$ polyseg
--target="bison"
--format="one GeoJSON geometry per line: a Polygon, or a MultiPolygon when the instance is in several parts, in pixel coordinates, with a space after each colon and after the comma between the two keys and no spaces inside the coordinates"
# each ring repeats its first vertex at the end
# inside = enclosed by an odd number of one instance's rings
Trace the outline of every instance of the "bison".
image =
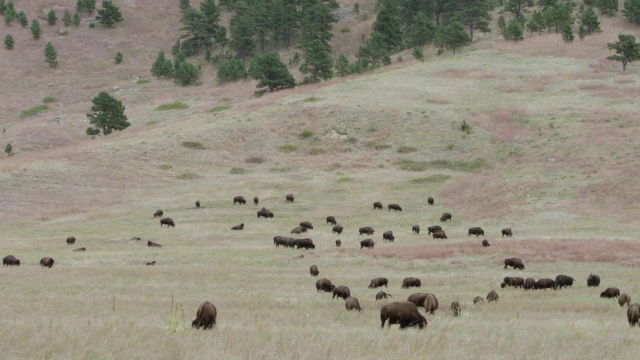
{"type": "Polygon", "coordinates": [[[408,277],[404,279],[403,278],[402,288],[417,287],[421,287],[421,280],[417,278],[413,277],[408,277]]]}
{"type": "Polygon", "coordinates": [[[518,288],[518,287],[522,288],[523,287],[525,282],[523,278],[519,277],[505,277],[501,286],[503,288],[507,286],[510,286],[518,288]]]}
{"type": "Polygon", "coordinates": [[[600,294],[600,297],[603,298],[611,298],[618,297],[620,294],[620,292],[618,288],[614,287],[609,287],[611,288],[608,288],[600,294]]]}
{"type": "Polygon", "coordinates": [[[359,233],[360,235],[364,234],[369,235],[373,235],[374,233],[374,229],[370,227],[363,227],[359,228],[359,233]]]}
{"type": "Polygon", "coordinates": [[[377,288],[383,286],[387,287],[388,283],[388,279],[383,277],[379,277],[371,280],[369,285],[368,288],[377,288]]]}
{"type": "Polygon", "coordinates": [[[290,233],[293,234],[298,234],[305,233],[307,232],[307,228],[303,227],[297,227],[293,229],[292,229],[290,233]]]}
{"type": "Polygon", "coordinates": [[[70,245],[75,244],[76,240],[77,239],[73,236],[71,236],[66,239],[67,246],[68,245],[70,245]]]}
{"type": "Polygon", "coordinates": [[[556,285],[554,280],[549,278],[543,278],[538,280],[534,286],[534,289],[538,290],[541,289],[545,290],[548,289],[556,289],[556,285]]]}
{"type": "Polygon", "coordinates": [[[627,311],[627,315],[628,321],[630,326],[633,327],[637,324],[640,324],[640,304],[637,303],[633,303],[635,304],[630,305],[627,311]]]}
{"type": "Polygon", "coordinates": [[[415,293],[408,296],[407,301],[413,303],[418,307],[424,307],[424,303],[428,293],[415,293]]]}
{"type": "Polygon", "coordinates": [[[600,283],[600,278],[598,275],[594,274],[591,273],[588,277],[587,279],[587,283],[588,287],[598,287],[600,283]]]}
{"type": "Polygon", "coordinates": [[[416,234],[419,234],[420,233],[420,229],[419,225],[413,225],[412,228],[412,232],[416,234]]]}
{"type": "Polygon", "coordinates": [[[482,297],[478,296],[474,297],[473,302],[475,306],[478,303],[483,303],[484,301],[482,297]]]}
{"type": "Polygon", "coordinates": [[[79,247],[81,248],[77,248],[72,251],[74,252],[82,252],[86,251],[86,247],[79,247]]]}
{"type": "Polygon", "coordinates": [[[192,327],[197,328],[210,329],[216,324],[217,310],[215,306],[209,301],[204,301],[199,307],[197,311],[196,319],[194,319],[192,323],[192,327]]]}
{"type": "Polygon", "coordinates": [[[303,248],[308,249],[315,249],[315,246],[312,240],[313,239],[307,238],[303,239],[298,239],[294,240],[294,245],[295,245],[297,249],[303,248]]]}
{"type": "Polygon", "coordinates": [[[433,226],[431,226],[427,228],[428,230],[428,235],[432,234],[432,233],[437,231],[441,231],[443,230],[441,226],[437,225],[433,226]]]}
{"type": "Polygon", "coordinates": [[[332,295],[333,293],[332,299],[338,297],[338,298],[342,298],[346,300],[350,295],[350,289],[346,286],[336,286],[332,291],[332,295]]]}
{"type": "Polygon", "coordinates": [[[335,287],[328,278],[322,278],[316,281],[316,286],[317,292],[321,291],[321,290],[325,292],[332,292],[335,288],[335,287]]]}
{"type": "Polygon", "coordinates": [[[196,206],[196,208],[200,208],[201,204],[199,200],[196,200],[195,204],[196,206]]]}
{"type": "Polygon", "coordinates": [[[524,263],[523,265],[522,259],[518,258],[508,258],[504,260],[504,269],[507,269],[508,265],[516,269],[524,270],[525,268],[524,263]]]}
{"type": "Polygon", "coordinates": [[[159,244],[151,241],[148,241],[147,246],[150,247],[161,247],[163,246],[159,244]]]}
{"type": "Polygon", "coordinates": [[[489,244],[488,240],[484,239],[482,242],[482,246],[484,247],[488,247],[490,246],[490,242],[489,244]]]}
{"type": "Polygon", "coordinates": [[[347,310],[356,310],[360,311],[363,310],[360,306],[360,305],[357,298],[352,297],[348,297],[345,301],[345,306],[347,310]]]}
{"type": "Polygon", "coordinates": [[[318,267],[315,265],[311,265],[310,268],[310,272],[311,276],[318,276],[319,272],[318,267]]]}
{"type": "Polygon", "coordinates": [[[556,287],[561,289],[563,287],[571,287],[575,279],[571,277],[566,275],[558,275],[555,279],[555,283],[556,287]]]}
{"type": "Polygon", "coordinates": [[[258,205],[259,203],[259,199],[257,196],[253,198],[254,205],[258,205]]]}
{"type": "Polygon", "coordinates": [[[383,206],[381,202],[374,202],[373,204],[373,208],[374,210],[377,209],[383,209],[383,206]]]}
{"type": "Polygon", "coordinates": [[[389,328],[393,324],[399,324],[401,329],[417,326],[421,329],[427,325],[427,321],[425,317],[420,314],[415,304],[408,302],[395,302],[384,305],[380,310],[381,328],[384,328],[385,323],[388,319],[389,328]]]}
{"type": "Polygon", "coordinates": [[[630,303],[631,299],[629,295],[625,293],[621,293],[618,299],[618,304],[622,307],[626,302],[627,306],[630,306],[630,303]]]}
{"type": "Polygon", "coordinates": [[[488,302],[496,302],[499,300],[499,296],[495,290],[493,290],[489,292],[486,298],[487,298],[488,302]]]}
{"type": "Polygon", "coordinates": [[[260,217],[267,218],[273,218],[274,216],[272,212],[263,207],[262,209],[257,212],[257,217],[260,218],[260,217]]]}
{"type": "Polygon", "coordinates": [[[386,240],[392,242],[393,242],[395,238],[392,231],[387,231],[383,233],[383,243],[386,240]]]}
{"type": "Polygon", "coordinates": [[[533,290],[535,287],[536,281],[532,278],[525,279],[524,287],[523,285],[524,290],[533,290]]]}
{"type": "Polygon", "coordinates": [[[440,219],[440,221],[444,222],[448,220],[451,221],[452,221],[452,214],[450,213],[443,213],[440,219]]]}
{"type": "Polygon", "coordinates": [[[454,317],[458,317],[460,315],[461,309],[460,305],[458,301],[454,301],[451,305],[451,309],[454,317]]]}
{"type": "Polygon", "coordinates": [[[304,228],[307,229],[313,229],[313,226],[311,222],[307,221],[304,221],[299,223],[299,226],[304,228]]]}
{"type": "Polygon", "coordinates": [[[153,214],[153,215],[154,218],[158,217],[162,217],[163,213],[163,210],[159,209],[153,214]]]}
{"type": "Polygon", "coordinates": [[[388,204],[388,210],[391,211],[391,210],[398,211],[402,212],[402,208],[397,204],[388,204]]]}
{"type": "Polygon", "coordinates": [[[16,258],[16,257],[12,255],[9,255],[3,258],[3,266],[20,266],[20,260],[16,258]]]}
{"type": "Polygon", "coordinates": [[[332,227],[332,233],[341,234],[343,230],[343,226],[340,225],[336,225],[332,227]]]}
{"type": "Polygon", "coordinates": [[[54,264],[54,259],[50,257],[44,257],[40,260],[40,264],[42,267],[46,267],[51,268],[54,264]]]}
{"type": "Polygon", "coordinates": [[[335,241],[336,248],[337,247],[341,247],[341,239],[340,241],[339,239],[335,241]]]}
{"type": "Polygon", "coordinates": [[[274,240],[274,244],[277,248],[278,247],[281,245],[285,247],[289,247],[291,246],[287,246],[292,243],[294,239],[290,237],[278,236],[276,236],[272,239],[274,240]]]}
{"type": "Polygon", "coordinates": [[[502,229],[502,237],[506,236],[510,237],[512,236],[512,232],[511,228],[506,228],[502,229]]]}
{"type": "Polygon", "coordinates": [[[430,205],[434,205],[434,198],[431,196],[429,196],[427,200],[429,206],[430,205]]]}
{"type": "Polygon", "coordinates": [[[367,247],[365,248],[369,248],[373,249],[375,244],[373,240],[371,239],[367,239],[360,241],[361,249],[367,247]]]}
{"type": "Polygon", "coordinates": [[[156,263],[155,259],[154,261],[148,262],[145,264],[148,266],[152,266],[156,264],[156,263]]]}
{"type": "Polygon", "coordinates": [[[434,311],[438,309],[439,304],[437,299],[435,295],[430,293],[426,295],[426,297],[423,304],[425,311],[431,314],[434,314],[434,311]]]}
{"type": "Polygon", "coordinates": [[[447,236],[445,232],[441,230],[433,232],[432,233],[432,237],[435,239],[447,239],[447,236]]]}
{"type": "Polygon", "coordinates": [[[334,216],[330,216],[326,217],[326,223],[331,223],[329,224],[337,225],[337,222],[334,216]]]}
{"type": "Polygon", "coordinates": [[[235,196],[233,199],[233,205],[237,204],[242,205],[246,204],[246,201],[244,197],[242,196],[235,196]]]}
{"type": "Polygon", "coordinates": [[[286,195],[285,199],[287,203],[291,202],[292,204],[294,201],[294,196],[293,194],[289,194],[287,195],[286,195]]]}
{"type": "Polygon", "coordinates": [[[389,294],[384,292],[385,291],[379,291],[376,295],[376,300],[386,299],[387,297],[391,297],[393,296],[389,294]]]}
{"type": "Polygon", "coordinates": [[[167,227],[175,227],[175,224],[172,218],[162,218],[160,221],[161,228],[163,225],[167,225],[167,227]]]}
{"type": "Polygon", "coordinates": [[[477,237],[482,235],[483,237],[484,235],[484,230],[480,227],[473,227],[468,229],[468,236],[474,235],[477,237]]]}
{"type": "Polygon", "coordinates": [[[236,225],[231,227],[231,230],[243,230],[244,228],[244,223],[240,223],[242,224],[236,225]]]}

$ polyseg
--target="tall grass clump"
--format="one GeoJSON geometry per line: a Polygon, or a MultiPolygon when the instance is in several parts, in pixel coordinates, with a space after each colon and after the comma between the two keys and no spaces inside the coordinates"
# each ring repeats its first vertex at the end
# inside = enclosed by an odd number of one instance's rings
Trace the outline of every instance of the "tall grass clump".
{"type": "Polygon", "coordinates": [[[46,105],[37,105],[22,111],[20,114],[21,117],[27,117],[34,116],[42,112],[48,111],[49,107],[46,105]]]}
{"type": "Polygon", "coordinates": [[[230,105],[219,105],[207,111],[210,112],[218,112],[230,109],[233,107],[230,105]]]}
{"type": "Polygon", "coordinates": [[[207,148],[202,144],[202,143],[194,141],[184,141],[182,144],[182,146],[186,147],[186,148],[198,150],[203,150],[207,148]]]}
{"type": "Polygon", "coordinates": [[[160,111],[165,110],[180,109],[184,109],[189,108],[189,105],[181,101],[175,101],[173,102],[159,105],[154,109],[160,111]]]}

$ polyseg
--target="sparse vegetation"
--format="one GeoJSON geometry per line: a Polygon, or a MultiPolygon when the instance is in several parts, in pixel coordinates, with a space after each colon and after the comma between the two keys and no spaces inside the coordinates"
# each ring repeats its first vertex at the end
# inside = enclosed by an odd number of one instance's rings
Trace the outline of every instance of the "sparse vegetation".
{"type": "Polygon", "coordinates": [[[321,100],[320,98],[316,97],[309,97],[302,100],[305,102],[317,102],[321,100]]]}
{"type": "Polygon", "coordinates": [[[376,141],[370,140],[372,141],[367,141],[366,144],[367,147],[372,148],[376,150],[382,150],[391,148],[391,145],[389,144],[381,143],[376,141]]]}
{"type": "Polygon", "coordinates": [[[20,114],[20,116],[24,118],[27,117],[33,116],[45,111],[49,111],[49,107],[46,105],[37,105],[25,110],[23,110],[20,114]]]}
{"type": "Polygon", "coordinates": [[[55,97],[51,96],[47,96],[42,99],[42,102],[46,104],[49,103],[53,103],[58,101],[59,100],[55,97]]]}
{"type": "Polygon", "coordinates": [[[471,130],[471,126],[465,121],[467,120],[463,120],[460,125],[460,130],[468,134],[470,134],[471,130]]]}
{"type": "Polygon", "coordinates": [[[116,64],[118,64],[122,63],[123,59],[123,54],[120,52],[119,52],[115,55],[114,60],[116,64]]]}
{"type": "Polygon", "coordinates": [[[232,167],[229,173],[234,175],[238,175],[250,173],[248,172],[250,171],[244,168],[236,167],[232,167]]]}
{"type": "Polygon", "coordinates": [[[397,148],[398,153],[411,153],[417,151],[417,149],[416,148],[411,146],[402,145],[397,148]]]}
{"type": "Polygon", "coordinates": [[[307,139],[311,138],[314,134],[314,132],[312,130],[306,129],[300,133],[300,137],[303,139],[307,139]]]}
{"type": "Polygon", "coordinates": [[[14,46],[14,40],[11,34],[7,34],[5,37],[4,42],[5,48],[8,50],[12,50],[14,46]]]}
{"type": "Polygon", "coordinates": [[[445,182],[451,178],[451,175],[443,174],[436,174],[431,176],[422,178],[418,178],[410,180],[412,183],[421,184],[441,184],[445,182]]]}
{"type": "Polygon", "coordinates": [[[170,103],[162,104],[156,107],[155,110],[168,110],[181,109],[185,109],[189,108],[189,105],[181,101],[175,101],[170,103]]]}
{"type": "Polygon", "coordinates": [[[259,164],[264,163],[265,161],[265,159],[261,157],[250,157],[245,160],[246,163],[259,164]]]}
{"type": "Polygon", "coordinates": [[[202,143],[195,141],[184,141],[183,143],[182,141],[182,146],[190,149],[199,150],[205,150],[206,148],[202,143]]]}
{"type": "Polygon", "coordinates": [[[7,143],[4,150],[8,157],[9,156],[13,156],[13,145],[12,147],[11,143],[7,143]]]}
{"type": "Polygon", "coordinates": [[[326,150],[323,148],[314,147],[309,150],[309,155],[318,155],[326,153],[326,150]]]}
{"type": "Polygon", "coordinates": [[[210,112],[219,112],[233,108],[231,107],[233,106],[226,104],[222,105],[220,105],[216,106],[209,110],[207,111],[210,112]]]}
{"type": "Polygon", "coordinates": [[[282,152],[289,153],[297,151],[298,147],[296,145],[292,144],[285,144],[278,146],[278,150],[279,150],[282,152]]]}
{"type": "Polygon", "coordinates": [[[178,179],[183,180],[194,180],[202,178],[202,176],[198,174],[191,172],[184,172],[177,176],[178,179]]]}
{"type": "Polygon", "coordinates": [[[136,82],[136,84],[140,85],[142,84],[146,84],[150,82],[150,80],[148,79],[141,78],[143,79],[138,79],[136,82]]]}

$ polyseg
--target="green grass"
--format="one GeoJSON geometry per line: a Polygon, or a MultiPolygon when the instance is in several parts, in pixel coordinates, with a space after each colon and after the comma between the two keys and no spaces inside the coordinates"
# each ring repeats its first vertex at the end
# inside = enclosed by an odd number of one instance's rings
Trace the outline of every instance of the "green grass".
{"type": "Polygon", "coordinates": [[[20,116],[24,118],[27,117],[34,116],[42,112],[48,111],[49,107],[46,105],[37,105],[25,110],[23,110],[20,114],[20,116]]]}
{"type": "Polygon", "coordinates": [[[184,141],[183,143],[182,141],[182,146],[186,147],[186,148],[198,150],[203,150],[207,148],[201,143],[196,141],[184,141]]]}
{"type": "Polygon", "coordinates": [[[59,100],[55,97],[51,96],[45,96],[42,101],[46,104],[51,103],[57,102],[59,100]]]}
{"type": "Polygon", "coordinates": [[[246,174],[250,171],[244,168],[236,167],[234,167],[230,169],[229,173],[232,174],[236,175],[241,174],[246,174]]]}
{"type": "Polygon", "coordinates": [[[230,109],[233,107],[230,105],[219,105],[214,107],[211,109],[207,111],[209,112],[218,112],[230,109]]]}
{"type": "Polygon", "coordinates": [[[246,163],[250,163],[257,164],[264,163],[265,161],[265,159],[261,157],[250,157],[245,160],[246,163]]]}
{"type": "Polygon", "coordinates": [[[278,145],[278,150],[282,152],[289,153],[294,152],[298,150],[298,146],[293,144],[284,144],[279,146],[278,145]]]}
{"type": "Polygon", "coordinates": [[[138,79],[136,82],[136,84],[145,84],[150,83],[150,80],[148,79],[138,79]]]}
{"type": "Polygon", "coordinates": [[[395,163],[401,170],[410,171],[425,171],[431,169],[447,169],[456,171],[471,172],[476,172],[488,166],[488,163],[483,159],[477,159],[469,161],[462,160],[460,161],[438,160],[430,161],[424,161],[405,159],[395,161],[395,163]]]}
{"type": "Polygon", "coordinates": [[[367,147],[372,148],[376,150],[383,150],[391,148],[391,145],[389,144],[382,143],[375,141],[367,141],[366,144],[367,147]]]}
{"type": "Polygon", "coordinates": [[[168,110],[181,109],[185,109],[189,108],[189,105],[181,101],[175,101],[170,103],[162,104],[156,107],[155,110],[161,110],[159,111],[168,110]]]}
{"type": "Polygon", "coordinates": [[[318,97],[309,97],[302,100],[305,102],[319,102],[321,99],[318,97]]]}
{"type": "Polygon", "coordinates": [[[184,172],[177,176],[178,179],[183,180],[194,180],[202,178],[202,176],[198,174],[191,172],[184,172]]]}
{"type": "Polygon", "coordinates": [[[397,152],[400,153],[411,153],[417,151],[417,148],[410,146],[402,145],[398,147],[397,152]]]}
{"type": "Polygon", "coordinates": [[[410,180],[410,182],[418,184],[441,184],[445,182],[451,178],[451,175],[443,174],[436,174],[431,176],[422,178],[418,178],[410,180]]]}
{"type": "Polygon", "coordinates": [[[300,137],[303,139],[307,139],[311,138],[314,134],[314,132],[312,130],[306,129],[301,132],[300,137]]]}

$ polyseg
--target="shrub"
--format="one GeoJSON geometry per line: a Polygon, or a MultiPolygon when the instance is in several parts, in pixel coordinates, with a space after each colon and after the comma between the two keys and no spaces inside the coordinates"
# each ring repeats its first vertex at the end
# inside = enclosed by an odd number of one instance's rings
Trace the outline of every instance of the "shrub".
{"type": "Polygon", "coordinates": [[[341,177],[336,180],[337,183],[345,183],[350,182],[353,180],[349,177],[341,177]]]}
{"type": "Polygon", "coordinates": [[[138,79],[136,83],[137,84],[146,84],[150,82],[150,80],[148,79],[138,79]]]}
{"type": "Polygon", "coordinates": [[[186,148],[198,150],[202,150],[206,149],[204,145],[202,143],[194,141],[184,141],[182,144],[182,146],[186,147],[186,148]]]}
{"type": "Polygon", "coordinates": [[[14,40],[11,34],[7,34],[4,40],[5,48],[8,50],[12,50],[14,46],[14,40]]]}
{"type": "Polygon", "coordinates": [[[249,170],[242,168],[236,167],[232,167],[230,171],[230,174],[245,174],[249,173],[249,170]]]}
{"type": "Polygon", "coordinates": [[[350,28],[348,27],[342,27],[340,30],[341,33],[346,33],[350,32],[350,28]]]}
{"type": "Polygon", "coordinates": [[[310,98],[306,98],[302,101],[307,102],[317,102],[321,100],[320,98],[316,97],[308,97],[310,98]]]}
{"type": "Polygon", "coordinates": [[[298,148],[296,145],[292,144],[283,144],[278,147],[278,151],[279,150],[282,152],[286,152],[288,153],[296,151],[298,148]]]}
{"type": "Polygon", "coordinates": [[[169,164],[163,164],[158,167],[162,170],[168,170],[172,169],[172,166],[169,164]]]}
{"type": "Polygon", "coordinates": [[[424,61],[424,52],[422,48],[420,47],[415,47],[412,53],[413,57],[420,61],[424,61]]]}
{"type": "Polygon", "coordinates": [[[326,153],[326,150],[323,148],[313,148],[309,151],[309,155],[318,155],[326,153]]]}
{"type": "Polygon", "coordinates": [[[314,134],[314,132],[312,130],[306,129],[301,132],[300,137],[304,139],[308,139],[312,137],[314,134]]]}
{"type": "Polygon", "coordinates": [[[387,144],[380,143],[376,141],[368,141],[366,144],[367,147],[373,148],[376,150],[382,150],[386,149],[391,148],[391,145],[387,144]]]}
{"type": "Polygon", "coordinates": [[[185,180],[193,180],[201,178],[202,176],[192,172],[186,172],[177,176],[178,179],[185,180]]]}
{"type": "Polygon", "coordinates": [[[210,112],[218,112],[230,109],[233,107],[230,105],[218,105],[213,108],[207,111],[210,112]]]}
{"type": "Polygon", "coordinates": [[[265,159],[261,157],[250,157],[245,160],[246,163],[250,163],[259,164],[265,162],[265,159]]]}
{"type": "Polygon", "coordinates": [[[123,59],[123,56],[121,52],[119,52],[115,55],[114,59],[116,64],[118,64],[122,63],[123,59]]]}
{"type": "Polygon", "coordinates": [[[94,22],[90,22],[89,24],[89,28],[93,29],[94,27],[95,29],[95,23],[94,22]]]}
{"type": "Polygon", "coordinates": [[[241,60],[236,58],[232,58],[221,62],[218,67],[217,74],[217,79],[219,83],[224,83],[236,81],[245,79],[249,76],[245,65],[241,60]]]}
{"type": "Polygon", "coordinates": [[[175,101],[171,103],[162,104],[156,107],[155,110],[165,110],[180,109],[184,109],[189,108],[189,105],[183,102],[179,101],[175,101]]]}
{"type": "Polygon", "coordinates": [[[21,11],[17,13],[16,17],[18,21],[23,28],[27,26],[28,26],[28,19],[26,15],[23,11],[21,11]]]}
{"type": "Polygon", "coordinates": [[[198,79],[200,75],[200,68],[186,61],[182,61],[179,65],[176,70],[175,77],[176,82],[183,86],[191,85],[195,84],[198,79]]]}
{"type": "Polygon", "coordinates": [[[460,126],[461,131],[462,131],[468,134],[470,133],[471,129],[470,125],[467,124],[465,119],[463,121],[460,126]]]}
{"type": "Polygon", "coordinates": [[[12,156],[13,154],[13,148],[11,144],[12,143],[7,143],[7,145],[5,147],[5,152],[8,156],[12,156]]]}
{"type": "Polygon", "coordinates": [[[439,184],[443,183],[452,177],[450,176],[452,175],[442,174],[436,174],[428,177],[412,179],[411,181],[412,183],[421,184],[439,184]]]}
{"type": "Polygon", "coordinates": [[[45,96],[42,101],[46,104],[47,103],[51,103],[56,102],[59,100],[55,97],[51,96],[45,96]]]}
{"type": "Polygon", "coordinates": [[[417,151],[418,150],[414,147],[402,145],[398,147],[397,151],[400,153],[409,153],[417,151]]]}
{"type": "Polygon", "coordinates": [[[37,105],[22,111],[20,114],[21,117],[28,117],[33,116],[45,111],[49,110],[48,106],[46,105],[37,105]]]}
{"type": "Polygon", "coordinates": [[[467,161],[469,160],[450,161],[446,160],[421,161],[406,159],[402,159],[395,162],[395,163],[401,170],[410,171],[424,171],[431,168],[440,169],[447,169],[457,171],[472,172],[476,172],[488,165],[484,159],[477,158],[478,159],[467,161]]]}

